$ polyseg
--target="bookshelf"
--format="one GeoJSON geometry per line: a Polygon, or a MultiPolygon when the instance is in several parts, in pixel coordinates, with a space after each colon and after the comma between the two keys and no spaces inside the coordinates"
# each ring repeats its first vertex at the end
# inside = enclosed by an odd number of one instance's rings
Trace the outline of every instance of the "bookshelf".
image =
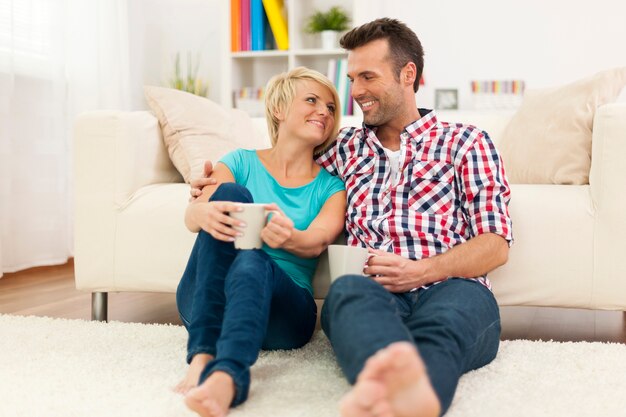
{"type": "MultiPolygon", "coordinates": [[[[263,87],[273,75],[300,66],[305,66],[316,70],[324,74],[328,72],[329,60],[347,58],[346,52],[341,49],[320,49],[321,41],[318,35],[305,33],[303,29],[307,18],[317,10],[326,10],[333,6],[339,6],[346,10],[354,23],[355,6],[358,0],[283,0],[285,8],[289,48],[285,50],[274,49],[270,50],[250,50],[231,52],[231,1],[224,1],[225,5],[222,12],[223,21],[228,23],[223,25],[223,40],[220,88],[220,96],[221,104],[227,107],[235,106],[234,92],[246,89],[263,87]]],[[[254,116],[263,115],[262,107],[256,112],[248,106],[244,109],[248,111],[254,116]]]]}

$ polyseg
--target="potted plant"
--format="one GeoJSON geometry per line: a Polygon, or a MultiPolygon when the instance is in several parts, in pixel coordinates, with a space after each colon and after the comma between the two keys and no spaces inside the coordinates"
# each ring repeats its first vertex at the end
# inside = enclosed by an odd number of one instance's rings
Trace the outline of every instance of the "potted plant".
{"type": "Polygon", "coordinates": [[[198,73],[200,62],[199,55],[195,67],[193,64],[193,60],[190,52],[187,53],[187,64],[186,68],[187,72],[186,76],[184,75],[180,65],[180,53],[176,54],[174,69],[174,76],[169,82],[169,87],[194,94],[199,96],[206,97],[208,93],[208,83],[203,82],[202,80],[198,78],[198,73]]]}
{"type": "Polygon", "coordinates": [[[320,33],[322,40],[322,49],[332,49],[336,48],[337,42],[337,35],[339,32],[347,30],[349,27],[350,20],[345,10],[337,6],[333,6],[328,11],[324,12],[318,10],[314,14],[310,16],[305,27],[305,32],[313,34],[320,33]]]}

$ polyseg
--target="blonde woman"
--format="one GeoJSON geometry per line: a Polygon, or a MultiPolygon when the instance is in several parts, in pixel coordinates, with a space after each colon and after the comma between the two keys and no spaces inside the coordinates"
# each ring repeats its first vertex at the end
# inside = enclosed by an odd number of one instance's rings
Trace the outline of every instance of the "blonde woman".
{"type": "Polygon", "coordinates": [[[202,416],[224,416],[233,407],[247,400],[250,381],[250,368],[256,360],[261,349],[292,349],[301,347],[309,341],[315,328],[317,311],[311,284],[318,257],[343,229],[346,201],[344,184],[314,163],[314,155],[325,149],[336,136],[340,116],[338,95],[332,83],[320,73],[301,67],[274,77],[266,87],[266,117],[273,148],[256,151],[239,149],[227,155],[216,165],[211,177],[218,183],[204,188],[201,196],[189,204],[185,217],[187,228],[199,233],[177,292],[177,304],[181,318],[189,333],[187,361],[190,365],[187,376],[176,389],[186,395],[186,405],[202,416]],[[244,225],[227,213],[239,210],[238,203],[265,203],[267,208],[277,211],[262,231],[263,248],[258,250],[236,250],[232,242],[244,225]]]}

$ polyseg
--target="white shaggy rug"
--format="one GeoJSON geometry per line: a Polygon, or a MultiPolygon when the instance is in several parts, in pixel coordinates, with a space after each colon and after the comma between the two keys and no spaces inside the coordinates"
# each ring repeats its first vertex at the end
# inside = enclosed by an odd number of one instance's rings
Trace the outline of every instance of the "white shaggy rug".
{"type": "MultiPolygon", "coordinates": [[[[108,324],[84,321],[0,315],[0,417],[90,416],[155,417],[189,416],[181,397],[170,390],[185,374],[186,331],[180,326],[145,325],[114,322],[108,324]]],[[[496,360],[491,364],[462,378],[453,404],[446,417],[537,416],[626,416],[626,345],[599,343],[566,343],[519,341],[504,341],[496,360]]],[[[317,333],[311,343],[297,351],[263,353],[252,371],[253,382],[248,402],[232,411],[232,417],[337,417],[337,404],[341,396],[349,388],[335,362],[328,342],[322,333],[317,333]]]]}

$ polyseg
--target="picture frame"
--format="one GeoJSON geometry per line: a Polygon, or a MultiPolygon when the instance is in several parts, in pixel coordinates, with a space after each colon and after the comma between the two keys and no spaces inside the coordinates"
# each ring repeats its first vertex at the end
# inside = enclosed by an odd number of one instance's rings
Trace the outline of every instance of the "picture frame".
{"type": "Polygon", "coordinates": [[[435,89],[435,109],[440,110],[454,110],[458,109],[458,89],[435,89]]]}

